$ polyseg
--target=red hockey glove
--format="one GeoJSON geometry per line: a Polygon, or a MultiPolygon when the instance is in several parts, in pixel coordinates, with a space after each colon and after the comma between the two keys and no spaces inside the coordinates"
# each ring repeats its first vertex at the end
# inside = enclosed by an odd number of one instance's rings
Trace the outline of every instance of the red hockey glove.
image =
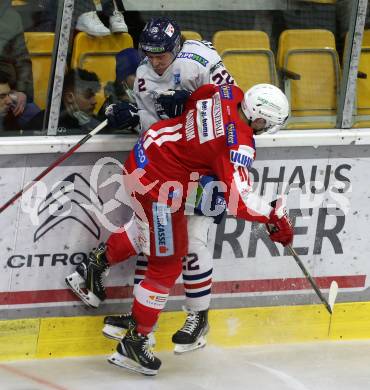
{"type": "Polygon", "coordinates": [[[266,224],[270,237],[272,241],[281,243],[284,247],[291,244],[293,239],[293,228],[292,223],[287,214],[286,209],[282,202],[282,199],[278,199],[270,203],[273,209],[270,215],[270,220],[268,224],[266,224]]]}

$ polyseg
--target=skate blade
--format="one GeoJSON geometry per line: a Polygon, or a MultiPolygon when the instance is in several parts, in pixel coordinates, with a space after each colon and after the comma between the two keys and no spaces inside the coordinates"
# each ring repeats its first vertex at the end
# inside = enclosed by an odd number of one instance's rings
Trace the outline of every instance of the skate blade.
{"type": "Polygon", "coordinates": [[[114,365],[128,369],[132,371],[140,373],[149,376],[153,376],[157,374],[159,370],[154,370],[146,368],[142,366],[133,360],[117,352],[113,353],[108,359],[108,362],[114,365]]]}
{"type": "Polygon", "coordinates": [[[175,354],[182,354],[188,352],[189,352],[205,347],[207,343],[206,338],[203,336],[201,336],[195,343],[189,344],[175,344],[174,351],[175,354]]]}
{"type": "Polygon", "coordinates": [[[65,281],[68,286],[84,303],[90,307],[94,308],[98,308],[101,302],[99,298],[90,291],[88,289],[86,294],[82,289],[81,286],[85,286],[85,281],[78,272],[74,272],[74,273],[70,275],[65,278],[65,281]]]}
{"type": "Polygon", "coordinates": [[[111,325],[107,324],[106,323],[104,327],[102,330],[103,335],[108,338],[119,341],[123,340],[122,339],[125,335],[127,331],[127,329],[125,329],[111,325]]]}

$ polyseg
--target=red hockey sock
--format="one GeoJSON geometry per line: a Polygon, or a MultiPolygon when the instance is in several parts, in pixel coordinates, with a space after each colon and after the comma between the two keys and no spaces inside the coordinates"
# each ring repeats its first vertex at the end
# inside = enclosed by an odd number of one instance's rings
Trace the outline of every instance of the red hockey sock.
{"type": "Polygon", "coordinates": [[[132,309],[132,314],[137,324],[137,331],[142,334],[146,335],[151,332],[158,319],[159,314],[166,304],[169,293],[169,291],[166,287],[159,286],[149,280],[145,279],[137,286],[135,293],[135,297],[132,309]]]}

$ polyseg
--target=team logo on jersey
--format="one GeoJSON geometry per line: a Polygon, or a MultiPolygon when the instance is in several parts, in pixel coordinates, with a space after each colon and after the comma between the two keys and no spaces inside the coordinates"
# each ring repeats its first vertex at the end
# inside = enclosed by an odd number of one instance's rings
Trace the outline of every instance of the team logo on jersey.
{"type": "Polygon", "coordinates": [[[201,100],[197,102],[197,122],[199,138],[199,141],[201,144],[209,141],[214,139],[214,130],[212,114],[212,105],[213,99],[204,99],[206,100],[201,100]]]}
{"type": "Polygon", "coordinates": [[[231,86],[227,85],[223,85],[219,87],[222,99],[231,100],[233,99],[233,96],[231,86]]]}
{"type": "Polygon", "coordinates": [[[156,306],[157,304],[162,305],[167,301],[167,297],[163,296],[155,295],[152,295],[148,296],[148,298],[149,302],[150,300],[151,305],[156,306]]]}
{"type": "Polygon", "coordinates": [[[215,134],[217,138],[224,135],[225,134],[224,129],[222,113],[221,101],[219,93],[218,93],[214,95],[213,100],[214,105],[213,108],[213,114],[215,129],[215,134]]]}
{"type": "Polygon", "coordinates": [[[175,85],[179,85],[181,81],[180,78],[180,73],[174,73],[174,83],[175,85]]]}
{"type": "Polygon", "coordinates": [[[155,246],[156,256],[161,257],[166,256],[170,256],[174,254],[174,247],[172,225],[172,219],[170,210],[167,205],[158,203],[153,203],[152,209],[154,226],[155,240],[155,246]]]}
{"type": "Polygon", "coordinates": [[[185,127],[185,132],[187,141],[189,141],[194,138],[195,138],[195,125],[194,114],[194,110],[190,110],[187,114],[186,116],[185,127]]]}
{"type": "Polygon", "coordinates": [[[246,168],[250,168],[252,166],[254,159],[254,149],[246,145],[240,145],[238,149],[239,150],[230,150],[230,159],[233,164],[237,166],[241,166],[246,168]]]}
{"type": "Polygon", "coordinates": [[[145,152],[144,147],[143,149],[143,144],[141,139],[139,139],[135,145],[134,148],[134,154],[136,163],[138,168],[145,168],[145,167],[149,161],[145,152]]]}
{"type": "Polygon", "coordinates": [[[188,59],[195,61],[199,63],[203,66],[206,67],[209,61],[203,57],[195,53],[187,52],[180,52],[177,57],[179,58],[183,58],[188,59]]]}
{"type": "Polygon", "coordinates": [[[236,127],[234,122],[230,122],[225,125],[227,140],[227,145],[229,146],[233,146],[237,144],[237,140],[236,127]]]}

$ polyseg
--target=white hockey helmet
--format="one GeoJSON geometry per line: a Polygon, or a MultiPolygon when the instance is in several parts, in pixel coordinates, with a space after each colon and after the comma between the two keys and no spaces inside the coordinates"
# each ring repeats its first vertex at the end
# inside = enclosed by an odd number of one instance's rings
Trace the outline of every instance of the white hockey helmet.
{"type": "Polygon", "coordinates": [[[259,118],[265,119],[266,123],[265,130],[268,134],[273,134],[280,130],[280,128],[284,126],[289,116],[289,103],[286,96],[280,89],[273,85],[269,84],[257,84],[245,92],[243,100],[241,104],[242,109],[248,120],[253,121],[259,118]]]}

